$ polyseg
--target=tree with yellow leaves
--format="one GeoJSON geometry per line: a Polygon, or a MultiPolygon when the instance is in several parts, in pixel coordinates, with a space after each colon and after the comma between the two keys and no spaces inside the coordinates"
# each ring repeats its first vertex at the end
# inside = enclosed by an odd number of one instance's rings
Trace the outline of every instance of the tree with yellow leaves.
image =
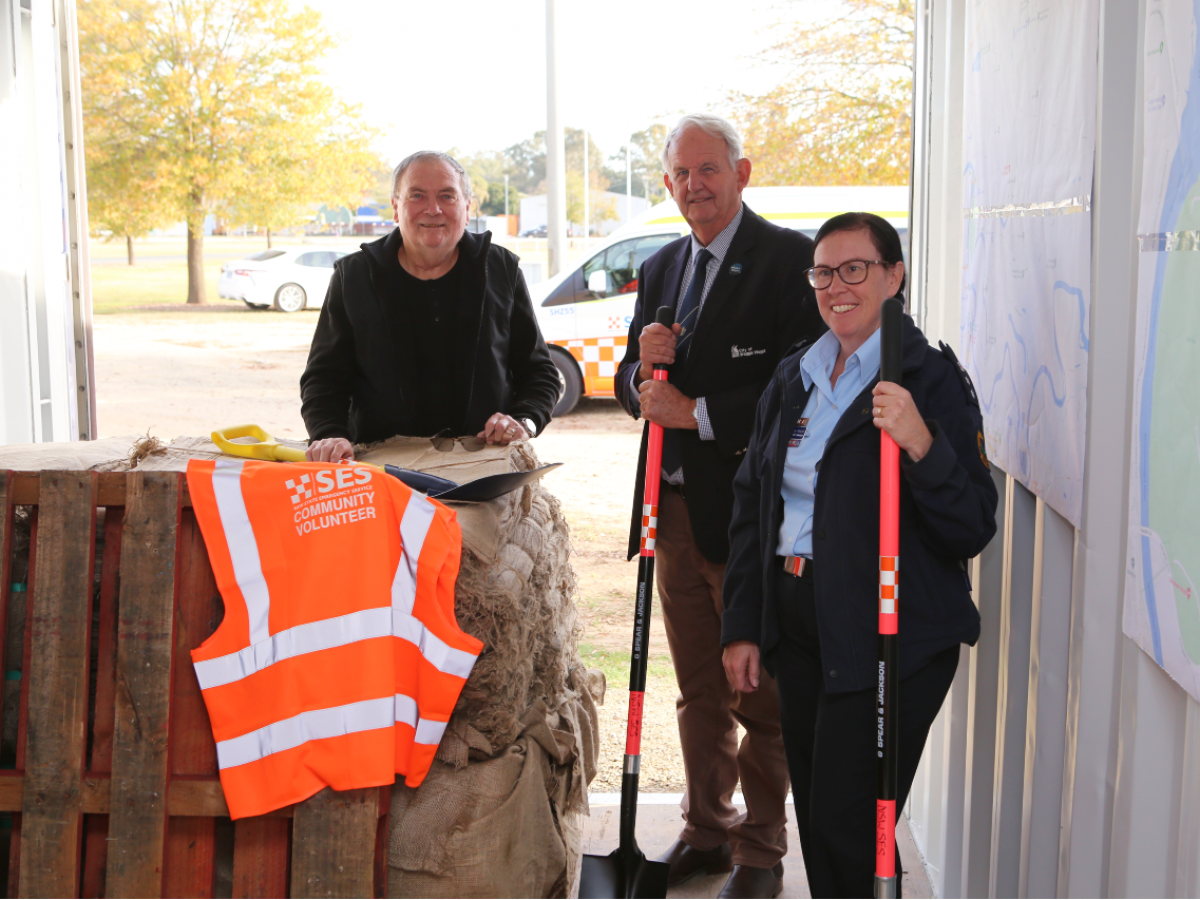
{"type": "MultiPolygon", "coordinates": [[[[375,135],[360,123],[357,109],[342,104],[323,82],[319,61],[332,43],[318,15],[309,8],[295,8],[285,0],[90,0],[79,5],[80,55],[87,145],[96,147],[87,162],[99,172],[130,160],[138,189],[154,192],[160,208],[186,220],[188,236],[188,304],[206,302],[203,269],[203,222],[210,212],[250,214],[289,224],[320,202],[357,203],[358,193],[372,185],[370,143],[375,135]]],[[[111,184],[112,196],[101,196],[101,204],[118,205],[129,181],[100,179],[99,185],[111,184]]]]}
{"type": "Polygon", "coordinates": [[[746,155],[753,161],[755,185],[907,185],[910,172],[911,120],[913,80],[914,0],[838,0],[831,13],[818,20],[792,18],[772,29],[776,41],[763,53],[763,60],[785,73],[778,86],[761,95],[730,93],[731,114],[742,132],[746,155]]]}

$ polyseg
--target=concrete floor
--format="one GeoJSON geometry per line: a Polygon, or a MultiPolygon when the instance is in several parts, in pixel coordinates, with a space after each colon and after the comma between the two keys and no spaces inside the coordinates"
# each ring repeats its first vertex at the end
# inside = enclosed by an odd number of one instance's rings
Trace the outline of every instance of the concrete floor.
{"type": "MultiPolygon", "coordinates": [[[[682,825],[677,795],[644,795],[637,811],[637,842],[648,858],[653,859],[665,852],[677,838],[682,825]]],[[[585,824],[583,850],[585,854],[607,855],[617,848],[619,808],[613,795],[592,798],[590,819],[585,824]]],[[[907,898],[932,898],[931,888],[904,817],[896,833],[905,870],[902,885],[903,896],[907,898]]],[[[784,860],[784,885],[782,898],[810,898],[798,834],[795,827],[790,803],[788,809],[788,853],[784,860]]],[[[698,877],[668,892],[668,898],[715,898],[724,884],[727,875],[698,877]]]]}

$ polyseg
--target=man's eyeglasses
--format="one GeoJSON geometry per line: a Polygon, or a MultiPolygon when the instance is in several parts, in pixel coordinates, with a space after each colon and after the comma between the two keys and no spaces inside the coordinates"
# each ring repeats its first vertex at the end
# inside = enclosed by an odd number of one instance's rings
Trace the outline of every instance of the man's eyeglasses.
{"type": "Polygon", "coordinates": [[[892,264],[879,260],[850,260],[836,267],[814,266],[805,271],[810,284],[816,289],[825,289],[831,286],[835,271],[844,284],[855,285],[864,282],[868,276],[869,266],[874,265],[890,266],[892,264]]]}

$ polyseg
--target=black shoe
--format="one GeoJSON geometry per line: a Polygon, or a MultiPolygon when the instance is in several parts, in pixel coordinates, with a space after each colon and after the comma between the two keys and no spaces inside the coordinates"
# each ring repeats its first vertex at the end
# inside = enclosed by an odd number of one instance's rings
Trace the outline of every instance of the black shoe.
{"type": "Polygon", "coordinates": [[[727,842],[711,850],[705,851],[698,850],[678,839],[666,853],[657,860],[669,865],[668,886],[676,886],[700,874],[714,875],[729,872],[733,869],[731,848],[727,842]]]}
{"type": "Polygon", "coordinates": [[[781,861],[771,868],[763,868],[744,865],[736,865],[725,885],[717,896],[721,898],[766,898],[772,900],[781,894],[783,886],[783,866],[781,861]]]}

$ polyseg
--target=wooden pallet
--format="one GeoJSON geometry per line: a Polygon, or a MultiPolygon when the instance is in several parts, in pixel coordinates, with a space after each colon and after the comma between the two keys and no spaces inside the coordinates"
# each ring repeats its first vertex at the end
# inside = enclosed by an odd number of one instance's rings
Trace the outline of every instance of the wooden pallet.
{"type": "Polygon", "coordinates": [[[326,790],[307,801],[266,816],[230,822],[217,774],[215,744],[189,654],[218,626],[224,610],[180,473],[0,472],[0,671],[21,681],[15,768],[0,769],[0,817],[12,816],[7,885],[8,897],[212,897],[231,857],[233,897],[357,897],[385,895],[387,818],[390,788],[342,792],[326,790]],[[31,507],[32,531],[26,591],[12,591],[14,513],[17,507],[31,507]],[[5,637],[12,602],[26,603],[23,645],[5,637]],[[98,598],[94,586],[98,531],[103,539],[98,598]],[[3,659],[5,647],[23,646],[23,659],[3,659]]]}

